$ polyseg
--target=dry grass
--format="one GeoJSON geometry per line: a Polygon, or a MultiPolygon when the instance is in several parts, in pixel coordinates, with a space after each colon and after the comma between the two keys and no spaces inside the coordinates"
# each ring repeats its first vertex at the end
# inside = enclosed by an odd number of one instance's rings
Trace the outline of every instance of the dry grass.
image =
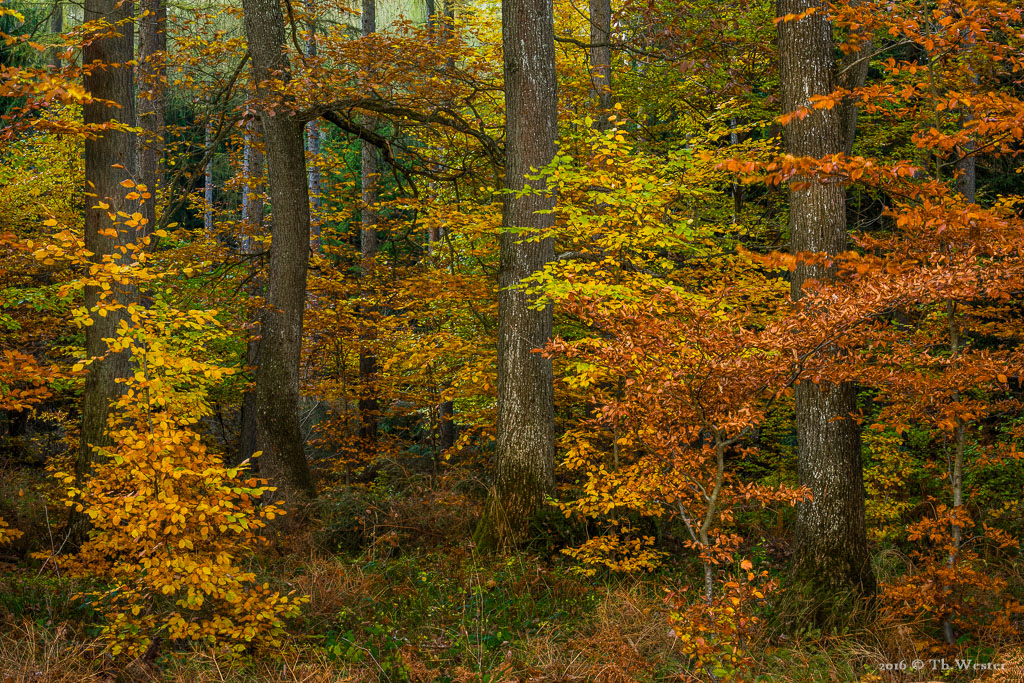
{"type": "Polygon", "coordinates": [[[0,632],[0,679],[7,683],[37,682],[58,683],[82,683],[115,681],[116,677],[104,669],[101,654],[104,646],[94,641],[82,641],[75,638],[66,627],[61,626],[52,631],[41,628],[32,622],[16,625],[9,625],[0,632]]]}
{"type": "Polygon", "coordinates": [[[620,683],[663,678],[668,669],[679,671],[675,634],[669,627],[663,605],[652,596],[647,586],[639,583],[633,586],[616,588],[607,592],[595,610],[592,621],[580,633],[566,641],[556,632],[544,631],[524,640],[518,650],[517,658],[524,662],[524,680],[539,683],[562,681],[593,681],[599,683],[620,683]]]}

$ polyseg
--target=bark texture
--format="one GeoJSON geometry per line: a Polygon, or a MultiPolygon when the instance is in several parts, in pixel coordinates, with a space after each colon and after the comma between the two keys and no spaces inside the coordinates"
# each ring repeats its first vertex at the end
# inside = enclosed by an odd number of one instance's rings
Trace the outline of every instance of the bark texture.
{"type": "MultiPolygon", "coordinates": [[[[872,595],[875,587],[866,540],[859,426],[849,417],[858,411],[854,385],[802,382],[795,388],[795,413],[798,443],[798,468],[800,480],[812,492],[813,500],[800,506],[796,525],[797,545],[794,561],[792,594],[801,598],[805,617],[821,625],[844,620],[855,606],[855,596],[872,595]]],[[[814,0],[779,0],[778,15],[800,14],[815,6],[819,11],[801,20],[779,22],[780,79],[783,109],[788,112],[808,105],[811,95],[831,93],[835,83],[835,51],[832,25],[827,19],[827,9],[814,0]]],[[[801,178],[807,189],[790,189],[790,234],[793,253],[808,252],[838,253],[847,247],[845,188],[840,184],[822,183],[810,178],[801,178]]],[[[803,119],[796,118],[785,128],[786,151],[796,156],[819,157],[843,152],[843,118],[838,110],[815,111],[803,119]]],[[[805,280],[829,278],[833,274],[819,266],[798,265],[792,277],[792,297],[799,301],[805,280]]]]}
{"type": "Polygon", "coordinates": [[[214,228],[213,213],[214,183],[213,167],[214,161],[214,153],[210,152],[213,141],[213,137],[212,122],[207,122],[204,128],[204,148],[211,155],[204,171],[204,210],[203,214],[204,226],[204,230],[207,236],[212,236],[214,228]]]}
{"type": "MultiPolygon", "coordinates": [[[[58,0],[54,3],[51,17],[50,30],[58,40],[63,31],[64,7],[62,1],[58,0]]],[[[49,60],[51,66],[54,70],[62,68],[62,61],[59,48],[52,48],[50,51],[50,56],[49,60]]]]}
{"type": "MultiPolygon", "coordinates": [[[[863,87],[868,75],[871,55],[874,49],[874,43],[870,42],[860,44],[858,49],[846,55],[842,61],[837,80],[837,85],[849,90],[855,90],[863,87]]],[[[859,107],[855,98],[847,98],[839,105],[839,115],[841,119],[842,151],[847,155],[851,155],[856,135],[859,113],[859,107]]],[[[848,0],[851,6],[859,5],[862,0],[848,0]]]]}
{"type": "Polygon", "coordinates": [[[165,55],[167,48],[166,31],[166,6],[163,0],[140,0],[140,8],[143,13],[139,20],[139,40],[137,81],[138,124],[143,133],[139,138],[138,151],[138,170],[141,181],[150,191],[152,198],[144,203],[141,212],[146,219],[145,234],[150,233],[156,224],[156,208],[159,190],[163,183],[160,166],[164,150],[164,132],[166,116],[166,78],[165,55]]]}
{"type": "MultiPolygon", "coordinates": [[[[288,108],[279,105],[262,109],[260,113],[268,167],[271,214],[271,241],[267,277],[266,307],[262,314],[258,361],[253,392],[253,419],[242,426],[253,431],[250,435],[243,435],[242,441],[262,452],[259,462],[260,474],[278,489],[268,495],[272,500],[282,499],[290,506],[314,496],[315,491],[305,454],[299,419],[299,375],[310,229],[309,204],[302,123],[292,116],[288,108]]],[[[277,97],[265,83],[272,76],[288,81],[289,62],[285,51],[285,27],[281,7],[277,0],[243,0],[244,22],[259,99],[265,106],[277,97]]]]}
{"type": "MultiPolygon", "coordinates": [[[[505,0],[502,7],[506,112],[505,189],[512,191],[504,196],[503,225],[516,230],[504,230],[500,239],[498,338],[497,360],[498,368],[497,430],[494,480],[475,539],[480,549],[505,549],[521,543],[528,534],[530,523],[547,493],[554,489],[554,418],[552,363],[537,352],[549,341],[552,330],[552,308],[533,310],[525,293],[515,286],[555,257],[552,240],[531,240],[535,232],[551,226],[553,215],[536,213],[554,207],[554,197],[535,194],[515,195],[527,182],[524,175],[547,164],[554,157],[557,132],[557,100],[552,1],[548,0],[505,0]]],[[[536,188],[539,181],[529,181],[536,188]]]]}
{"type": "MultiPolygon", "coordinates": [[[[135,126],[135,99],[133,70],[130,63],[134,56],[133,43],[132,4],[109,0],[87,0],[84,9],[85,22],[103,19],[117,25],[119,34],[89,42],[82,50],[83,64],[88,65],[83,86],[98,100],[83,105],[84,122],[88,125],[114,121],[129,126],[135,126]],[[101,101],[109,101],[121,106],[104,105],[101,101]]],[[[117,247],[136,241],[135,230],[122,225],[113,226],[106,210],[98,207],[100,201],[109,203],[112,210],[131,212],[126,195],[128,190],[119,183],[136,175],[136,135],[127,132],[108,130],[98,137],[85,140],[84,159],[88,195],[85,218],[85,248],[94,254],[90,260],[100,263],[117,252],[117,247]],[[116,237],[100,233],[112,227],[118,228],[116,237]]],[[[115,338],[119,322],[130,319],[124,310],[114,310],[103,316],[92,313],[92,324],[86,327],[86,356],[95,360],[89,367],[83,394],[80,447],[76,464],[76,478],[80,487],[91,471],[95,456],[94,447],[108,446],[107,421],[111,403],[124,389],[117,379],[131,375],[129,352],[108,353],[105,338],[115,338]]],[[[81,516],[73,514],[70,521],[70,537],[73,546],[83,540],[87,524],[81,516]]],[[[136,296],[132,288],[112,285],[113,299],[103,299],[107,303],[129,304],[136,296]]],[[[97,285],[85,286],[84,300],[90,310],[100,304],[102,291],[97,285]]]]}
{"type": "MultiPolygon", "coordinates": [[[[364,140],[361,145],[361,198],[362,202],[360,240],[363,277],[371,280],[378,248],[377,215],[375,208],[378,198],[379,163],[376,149],[364,140]]],[[[359,401],[360,423],[360,438],[365,447],[374,451],[377,443],[379,404],[374,385],[377,371],[377,360],[372,348],[374,330],[367,325],[361,333],[361,345],[359,361],[359,374],[361,390],[359,401]]],[[[368,36],[376,32],[375,0],[362,0],[361,30],[362,36],[368,36]]]]}
{"type": "Polygon", "coordinates": [[[610,127],[609,114],[612,107],[611,74],[611,0],[589,0],[590,27],[590,41],[591,45],[589,53],[591,73],[592,92],[599,111],[599,115],[596,127],[600,130],[606,130],[610,127]]]}
{"type": "MultiPolygon", "coordinates": [[[[262,259],[256,257],[257,251],[256,237],[262,234],[261,227],[264,219],[263,182],[264,161],[262,151],[262,132],[258,117],[246,119],[243,143],[243,172],[244,182],[241,208],[242,230],[240,237],[240,252],[247,256],[252,275],[246,287],[246,293],[250,296],[263,296],[265,288],[265,282],[262,259]]],[[[259,449],[255,442],[256,430],[255,425],[256,407],[254,390],[244,392],[240,417],[241,424],[238,463],[259,449]]],[[[253,368],[259,365],[259,335],[254,333],[247,342],[246,365],[253,368]]],[[[259,319],[252,321],[259,328],[259,319]]]]}
{"type": "MultiPolygon", "coordinates": [[[[319,253],[321,246],[322,215],[321,206],[321,188],[322,182],[321,171],[318,160],[320,154],[323,131],[318,121],[315,119],[306,123],[306,145],[310,158],[307,173],[307,181],[310,198],[311,222],[311,250],[315,253],[319,253]]],[[[316,6],[312,0],[307,0],[306,5],[311,17],[308,23],[308,35],[305,46],[306,57],[315,58],[318,53],[315,22],[313,18],[316,14],[316,6]]]]}

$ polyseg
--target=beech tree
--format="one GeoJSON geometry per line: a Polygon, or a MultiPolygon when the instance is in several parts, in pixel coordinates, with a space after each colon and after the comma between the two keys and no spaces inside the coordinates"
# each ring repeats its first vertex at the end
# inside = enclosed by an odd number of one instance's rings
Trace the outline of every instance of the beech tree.
{"type": "Polygon", "coordinates": [[[505,0],[502,5],[502,39],[504,51],[506,154],[499,272],[496,447],[493,484],[474,538],[480,548],[510,547],[524,539],[538,506],[554,486],[554,412],[552,363],[539,352],[552,336],[552,307],[548,305],[537,308],[521,286],[522,281],[555,258],[553,239],[538,236],[552,225],[551,210],[556,200],[535,173],[554,158],[557,133],[557,93],[554,44],[553,7],[550,0],[505,0]]]}
{"type": "MultiPolygon", "coordinates": [[[[136,136],[126,128],[135,125],[135,99],[132,61],[134,57],[133,44],[132,3],[115,0],[89,0],[84,7],[85,22],[107,22],[99,37],[87,43],[83,49],[84,87],[94,98],[83,106],[84,124],[100,129],[100,134],[86,139],[84,157],[87,192],[84,244],[94,264],[117,263],[123,258],[119,248],[135,241],[137,232],[126,225],[113,224],[107,212],[127,210],[129,188],[121,183],[135,176],[136,167],[136,136]]],[[[92,321],[85,329],[87,358],[91,358],[82,399],[80,447],[76,467],[76,480],[82,485],[93,467],[95,448],[109,444],[107,425],[111,403],[124,387],[116,380],[130,375],[130,354],[126,351],[108,352],[106,339],[114,338],[119,325],[130,321],[125,306],[134,298],[129,287],[116,287],[110,298],[98,282],[85,285],[84,301],[92,321]]],[[[84,518],[72,514],[72,537],[77,541],[84,539],[84,518]]]]}
{"type": "MultiPolygon", "coordinates": [[[[798,444],[798,470],[800,482],[808,488],[814,499],[800,505],[796,527],[797,545],[792,572],[794,593],[811,601],[816,619],[827,619],[851,607],[853,596],[873,594],[875,586],[867,545],[864,518],[864,495],[859,427],[854,418],[857,412],[857,393],[854,384],[803,381],[795,387],[795,415],[798,444]]],[[[812,106],[811,96],[831,94],[836,86],[833,28],[824,8],[817,0],[780,0],[778,31],[780,81],[784,113],[812,106]]],[[[847,242],[845,185],[813,176],[796,176],[789,191],[789,227],[792,252],[834,255],[845,250],[847,242]]],[[[784,131],[786,153],[798,157],[821,158],[843,152],[843,120],[837,108],[816,110],[790,119],[784,131]]],[[[798,260],[791,278],[791,296],[796,302],[802,298],[807,280],[827,280],[835,275],[832,269],[798,260]]]]}
{"type": "Polygon", "coordinates": [[[266,307],[261,317],[260,340],[253,392],[253,417],[244,423],[242,442],[251,445],[252,451],[243,454],[246,458],[259,450],[259,471],[277,490],[270,496],[292,505],[316,494],[306,458],[298,414],[299,392],[299,375],[310,229],[310,214],[305,159],[303,124],[285,103],[281,103],[269,83],[271,78],[289,80],[289,60],[285,52],[285,25],[280,5],[274,0],[243,0],[245,29],[252,61],[266,151],[271,209],[271,242],[267,274],[266,307]]]}

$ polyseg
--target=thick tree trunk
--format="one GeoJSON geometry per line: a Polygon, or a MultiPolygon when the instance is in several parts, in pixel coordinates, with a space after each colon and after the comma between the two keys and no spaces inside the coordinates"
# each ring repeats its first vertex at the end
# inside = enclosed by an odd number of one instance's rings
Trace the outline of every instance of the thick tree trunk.
{"type": "Polygon", "coordinates": [[[552,330],[552,307],[533,310],[525,292],[515,286],[554,258],[552,239],[532,240],[535,232],[552,226],[553,215],[536,213],[554,207],[554,197],[535,194],[516,195],[527,184],[524,175],[549,163],[554,156],[557,131],[557,103],[552,0],[504,0],[502,9],[506,108],[506,141],[505,188],[513,192],[504,195],[503,223],[508,229],[500,237],[498,338],[498,376],[497,429],[494,482],[474,538],[481,549],[508,548],[526,539],[531,520],[554,485],[554,422],[553,375],[551,361],[536,352],[548,343],[552,330]]]}
{"type": "Polygon", "coordinates": [[[611,49],[610,45],[611,29],[611,0],[589,0],[589,7],[591,28],[590,33],[591,46],[589,51],[591,74],[592,92],[599,111],[597,126],[599,130],[606,130],[610,127],[609,114],[612,107],[611,74],[611,49]]]}
{"type": "MultiPolygon", "coordinates": [[[[290,506],[316,495],[305,454],[299,419],[299,377],[310,229],[309,206],[302,124],[291,115],[288,108],[280,105],[260,111],[267,158],[271,207],[271,243],[268,267],[266,307],[262,314],[258,364],[255,376],[253,418],[248,426],[252,433],[248,442],[262,452],[259,461],[259,473],[278,489],[267,496],[272,500],[282,499],[290,506]]],[[[288,82],[289,64],[285,51],[285,27],[281,7],[277,0],[243,0],[246,32],[258,94],[263,103],[274,99],[265,82],[272,77],[288,82]]]]}
{"type": "MultiPolygon", "coordinates": [[[[848,617],[858,596],[873,594],[875,587],[866,540],[859,426],[851,418],[857,411],[856,389],[853,385],[803,382],[795,388],[795,413],[798,442],[798,469],[801,483],[809,488],[814,500],[800,505],[796,526],[797,546],[794,561],[792,594],[801,601],[809,619],[823,625],[848,617]]],[[[813,7],[819,11],[803,19],[779,22],[780,77],[783,110],[789,112],[810,104],[810,95],[831,93],[834,85],[835,60],[832,28],[826,9],[815,0],[779,0],[778,15],[799,14],[813,7]]],[[[847,242],[845,188],[840,184],[819,182],[812,178],[800,178],[807,188],[790,190],[790,234],[793,253],[820,252],[834,254],[845,249],[847,242]]],[[[792,155],[818,158],[843,151],[842,118],[834,108],[794,119],[785,129],[786,151],[792,155]]],[[[798,265],[792,277],[792,297],[800,300],[805,280],[829,278],[833,273],[818,266],[798,265]]]]}
{"type": "MultiPolygon", "coordinates": [[[[119,183],[136,175],[136,136],[130,132],[104,131],[100,136],[85,140],[85,173],[90,195],[86,203],[85,226],[85,248],[92,253],[91,260],[97,263],[118,252],[118,248],[136,240],[135,230],[122,225],[112,226],[108,211],[133,212],[126,198],[128,190],[119,183]],[[113,227],[118,228],[116,237],[103,233],[113,227]],[[97,205],[104,201],[111,206],[104,210],[97,205]]],[[[133,57],[132,4],[109,0],[87,0],[84,10],[85,22],[103,19],[117,24],[119,34],[90,42],[82,49],[83,64],[117,65],[89,69],[84,80],[85,89],[97,99],[83,106],[84,122],[88,125],[115,121],[130,126],[136,125],[133,71],[130,64],[133,57]],[[105,100],[120,106],[107,105],[105,100]]],[[[131,321],[125,310],[119,308],[102,316],[95,312],[91,313],[92,324],[86,327],[86,357],[96,359],[89,367],[83,394],[80,447],[76,464],[76,481],[81,487],[91,471],[95,456],[94,447],[108,446],[107,423],[110,404],[124,389],[116,380],[131,374],[129,352],[108,353],[105,338],[117,338],[118,323],[131,321]]],[[[112,298],[104,297],[100,286],[85,286],[84,303],[90,310],[102,303],[127,305],[136,297],[132,288],[111,284],[112,298]]],[[[70,521],[70,535],[73,547],[83,540],[87,524],[81,516],[73,514],[70,521]]]]}
{"type": "Polygon", "coordinates": [[[141,180],[153,197],[144,203],[141,212],[146,219],[145,234],[149,234],[156,224],[156,207],[159,189],[162,184],[160,165],[164,150],[164,136],[166,104],[166,78],[165,55],[167,47],[166,29],[166,7],[163,0],[140,0],[140,7],[144,14],[139,20],[139,46],[137,79],[138,123],[143,132],[138,144],[138,172],[141,180]]]}
{"type": "MultiPolygon", "coordinates": [[[[376,148],[364,141],[361,146],[361,200],[362,204],[360,240],[362,261],[362,273],[365,280],[369,281],[373,279],[374,264],[378,249],[377,214],[375,208],[378,198],[379,163],[376,148]]],[[[379,405],[375,387],[377,360],[372,346],[375,335],[372,325],[364,325],[361,334],[361,344],[359,360],[360,397],[358,406],[360,414],[360,439],[371,455],[377,446],[379,405]]],[[[362,0],[361,34],[368,37],[376,31],[375,0],[362,0]]]]}

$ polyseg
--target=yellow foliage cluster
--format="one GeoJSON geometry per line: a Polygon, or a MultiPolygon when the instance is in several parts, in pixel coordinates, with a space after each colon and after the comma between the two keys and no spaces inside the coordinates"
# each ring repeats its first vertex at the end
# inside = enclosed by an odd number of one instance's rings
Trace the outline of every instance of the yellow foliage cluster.
{"type": "MultiPolygon", "coordinates": [[[[259,543],[258,531],[282,511],[274,505],[257,506],[261,496],[268,490],[261,482],[223,464],[221,457],[210,452],[190,426],[166,413],[149,414],[145,407],[133,409],[121,405],[122,413],[110,430],[115,446],[98,449],[99,461],[92,476],[82,488],[69,487],[66,504],[87,515],[92,531],[76,556],[55,559],[71,575],[104,579],[109,585],[89,594],[107,619],[103,632],[115,655],[137,655],[156,637],[228,645],[237,651],[251,644],[278,645],[284,619],[296,615],[303,599],[257,584],[255,573],[240,568],[239,561],[259,543]]],[[[63,480],[70,485],[75,477],[61,473],[63,480]]]]}
{"type": "MultiPolygon", "coordinates": [[[[132,372],[121,380],[125,388],[111,406],[106,445],[95,445],[93,470],[85,478],[66,472],[55,473],[66,492],[64,504],[79,513],[89,526],[88,537],[73,556],[41,556],[69,575],[100,581],[99,586],[81,596],[93,604],[105,620],[102,633],[114,656],[136,657],[158,638],[228,648],[236,654],[252,647],[279,646],[285,619],[296,616],[305,598],[276,590],[241,565],[262,541],[260,530],[284,511],[275,505],[260,502],[272,489],[246,473],[245,464],[232,468],[203,442],[196,425],[211,414],[208,392],[234,373],[222,365],[217,350],[228,336],[213,310],[178,310],[155,288],[146,290],[150,300],[122,302],[110,293],[158,283],[167,274],[148,265],[145,239],[124,249],[133,253],[127,265],[109,259],[100,267],[94,264],[73,287],[95,284],[106,294],[91,311],[82,307],[74,311],[74,321],[80,326],[92,321],[91,314],[123,311],[115,337],[106,340],[108,352],[129,354],[132,372]]],[[[81,243],[60,232],[55,243],[35,256],[40,260],[57,257],[70,262],[85,261],[81,243]]],[[[87,358],[75,366],[76,373],[96,360],[87,358]]]]}
{"type": "Polygon", "coordinates": [[[757,608],[764,602],[766,594],[777,588],[777,583],[769,579],[767,572],[754,573],[752,562],[743,559],[736,578],[723,582],[717,595],[711,600],[688,601],[681,595],[673,596],[677,606],[670,614],[669,619],[680,641],[681,648],[690,658],[695,667],[713,673],[719,681],[743,681],[752,661],[749,644],[759,619],[756,615],[757,608]]]}

